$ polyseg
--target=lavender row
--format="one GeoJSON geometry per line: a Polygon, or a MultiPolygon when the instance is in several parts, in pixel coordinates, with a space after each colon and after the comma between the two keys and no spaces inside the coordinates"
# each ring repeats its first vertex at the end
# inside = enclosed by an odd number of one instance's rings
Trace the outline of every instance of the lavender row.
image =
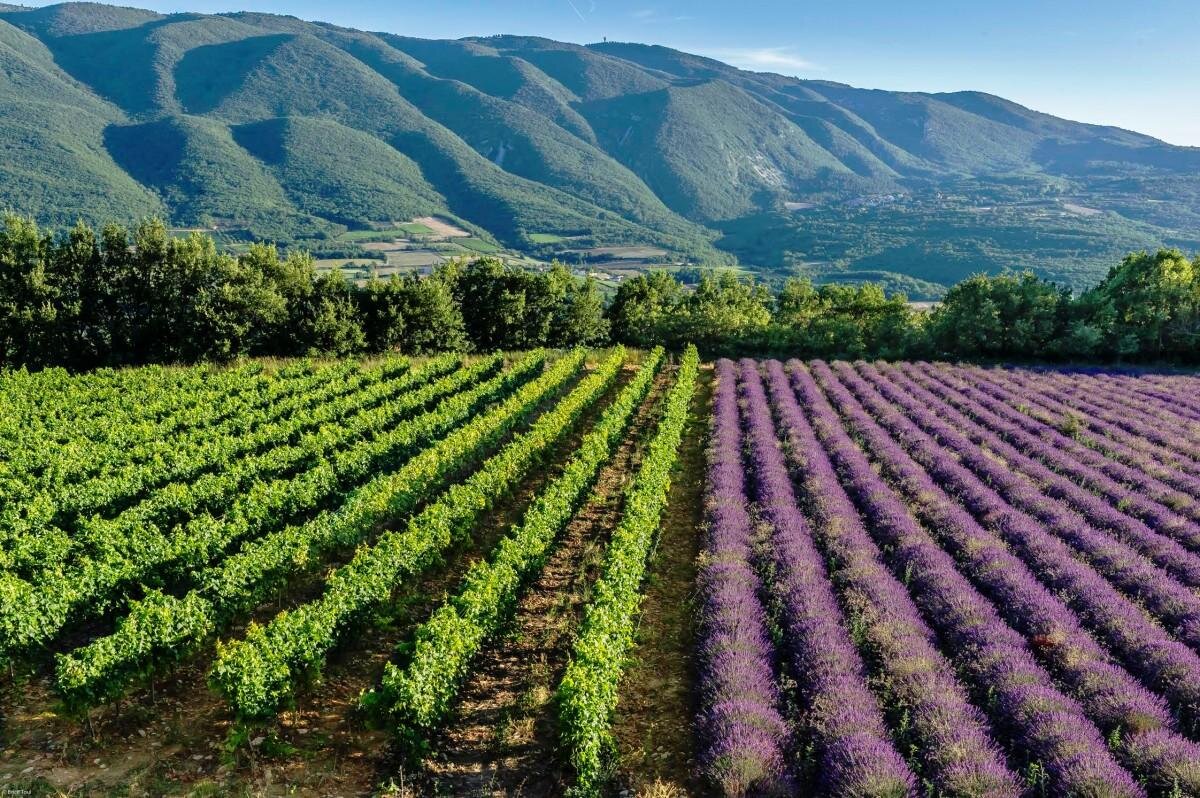
{"type": "MultiPolygon", "coordinates": [[[[964,595],[972,588],[949,570],[956,566],[991,601],[1007,623],[1022,634],[1038,660],[1050,668],[1092,721],[1106,734],[1117,734],[1122,742],[1116,751],[1126,766],[1165,792],[1177,782],[1191,790],[1200,790],[1200,747],[1180,735],[1163,700],[1139,684],[1109,656],[1081,626],[1071,609],[1037,580],[1029,568],[960,506],[880,427],[842,385],[830,382],[826,389],[849,430],[857,437],[926,528],[906,522],[895,541],[895,556],[906,565],[912,558],[929,562],[936,568],[936,579],[949,584],[951,596],[964,595]],[[938,553],[938,545],[926,529],[931,530],[955,561],[938,553]]],[[[835,430],[833,447],[847,451],[846,458],[876,491],[883,494],[881,483],[861,456],[854,453],[842,430],[835,430]]],[[[919,570],[913,569],[914,587],[930,591],[919,570]]],[[[1138,651],[1133,652],[1134,662],[1141,662],[1138,651]]]]}
{"type": "MultiPolygon", "coordinates": [[[[1189,587],[1200,586],[1200,556],[1189,550],[1176,539],[1160,534],[1143,522],[1117,508],[1136,503],[1149,504],[1147,500],[1085,465],[1070,462],[1053,444],[1029,433],[976,405],[965,412],[954,408],[941,392],[929,390],[896,369],[886,368],[887,383],[877,368],[864,365],[860,369],[867,379],[886,390],[900,389],[915,405],[933,409],[942,420],[955,426],[974,443],[985,447],[1005,460],[1009,468],[1031,480],[1043,493],[1078,513],[1099,532],[1109,534],[1189,587]]],[[[1176,514],[1170,513],[1163,531],[1192,536],[1193,542],[1200,541],[1200,529],[1176,514]]],[[[1200,619],[1200,600],[1196,600],[1195,611],[1200,619]]],[[[1158,507],[1166,515],[1166,508],[1158,507]]]]}
{"type": "MultiPolygon", "coordinates": [[[[1007,474],[1000,466],[989,477],[990,485],[966,467],[976,460],[990,461],[968,442],[949,442],[946,449],[850,371],[844,383],[878,423],[947,493],[964,506],[982,526],[1006,542],[1046,586],[1061,596],[1077,617],[1147,683],[1168,699],[1187,720],[1195,717],[1200,707],[1200,659],[1191,649],[1170,637],[1144,613],[1143,609],[1120,593],[1092,567],[1076,559],[1072,550],[1059,538],[1048,533],[1033,517],[1010,506],[995,487],[1007,474]]],[[[827,366],[817,365],[815,372],[832,376],[827,366]]]]}
{"type": "Polygon", "coordinates": [[[1017,370],[971,369],[987,379],[1020,390],[1029,391],[1052,400],[1066,412],[1090,425],[1095,419],[1113,426],[1124,434],[1142,440],[1148,453],[1167,464],[1190,472],[1199,469],[1200,465],[1187,451],[1176,447],[1178,434],[1166,434],[1162,424],[1147,423],[1137,418],[1139,414],[1126,409],[1112,409],[1070,392],[1065,385],[1017,370]]]}
{"type": "Polygon", "coordinates": [[[1155,402],[1174,413],[1195,422],[1200,422],[1200,404],[1193,398],[1196,391],[1200,390],[1200,385],[1194,384],[1184,390],[1161,388],[1143,377],[1101,373],[1092,376],[1090,382],[1102,384],[1104,390],[1114,388],[1141,400],[1155,402]]]}
{"type": "MultiPolygon", "coordinates": [[[[993,487],[1012,506],[1030,514],[1113,584],[1144,605],[1153,616],[1163,622],[1176,637],[1194,647],[1200,647],[1200,598],[1127,546],[1097,530],[1076,513],[1050,500],[1033,484],[1012,471],[1013,451],[993,435],[982,438],[992,452],[1002,452],[1008,463],[1002,465],[970,439],[956,430],[926,404],[911,398],[891,383],[879,377],[866,391],[878,390],[888,401],[900,407],[919,426],[956,454],[962,463],[993,487]]],[[[861,396],[866,382],[846,364],[838,364],[837,368],[853,391],[861,396]]]]}
{"type": "Polygon", "coordinates": [[[1128,467],[1104,457],[1054,428],[1023,415],[960,381],[950,384],[950,376],[928,371],[909,364],[879,368],[890,379],[900,374],[999,434],[1007,442],[1044,463],[1059,474],[1067,476],[1127,514],[1137,519],[1156,532],[1168,536],[1193,552],[1200,551],[1200,524],[1170,506],[1171,497],[1178,497],[1168,487],[1128,467]]]}
{"type": "Polygon", "coordinates": [[[1126,384],[1099,376],[1081,379],[1058,372],[1044,372],[1038,376],[1047,381],[1061,386],[1069,393],[1092,398],[1115,407],[1129,408],[1138,412],[1153,414],[1160,419],[1188,432],[1193,439],[1200,437],[1200,430],[1195,412],[1177,402],[1173,396],[1165,399],[1149,398],[1141,395],[1126,384]]]}
{"type": "Polygon", "coordinates": [[[699,648],[701,702],[702,767],[708,777],[728,796],[789,792],[785,763],[788,730],[778,710],[781,701],[773,668],[773,649],[768,635],[766,614],[759,598],[761,584],[751,564],[753,524],[748,513],[736,387],[736,368],[730,360],[717,362],[707,481],[706,516],[707,538],[698,578],[701,601],[699,648]]]}
{"type": "Polygon", "coordinates": [[[1176,401],[1183,403],[1196,410],[1200,410],[1200,380],[1192,376],[1156,374],[1143,374],[1138,383],[1147,390],[1152,389],[1175,397],[1176,401]]]}
{"type": "MultiPolygon", "coordinates": [[[[776,531],[775,541],[786,535],[789,549],[803,548],[811,571],[822,563],[809,537],[813,536],[834,566],[833,576],[853,626],[872,656],[888,704],[907,714],[905,740],[918,750],[924,779],[943,796],[1016,796],[1022,793],[1020,781],[1008,768],[1003,755],[993,740],[987,719],[971,704],[951,665],[935,646],[936,637],[900,582],[880,563],[879,554],[838,482],[824,453],[811,437],[779,362],[768,363],[771,392],[781,427],[788,437],[789,459],[799,473],[812,530],[798,510],[784,457],[778,448],[766,398],[754,362],[742,362],[743,394],[762,510],[776,531]],[[789,539],[794,536],[806,538],[799,545],[789,539]]],[[[828,728],[823,718],[816,718],[814,726],[828,728]]],[[[777,561],[783,558],[778,542],[774,548],[777,561]]],[[[776,562],[775,567],[783,574],[784,564],[776,562]]],[[[832,602],[832,590],[824,589],[832,602]]]]}
{"type": "Polygon", "coordinates": [[[743,361],[741,391],[748,452],[748,470],[754,483],[758,509],[771,532],[763,548],[764,569],[772,575],[767,589],[777,608],[783,633],[782,652],[793,677],[798,681],[804,721],[803,725],[815,749],[822,792],[829,795],[890,796],[915,795],[915,777],[893,745],[878,702],[868,686],[865,666],[851,637],[822,557],[814,545],[812,532],[797,505],[789,475],[776,439],[774,427],[754,361],[743,361]]]}
{"type": "MultiPolygon", "coordinates": [[[[902,364],[900,369],[915,379],[923,378],[929,387],[934,380],[971,402],[979,405],[1018,425],[1027,432],[1043,438],[1080,463],[1086,464],[1121,484],[1132,486],[1150,500],[1194,522],[1200,520],[1200,502],[1157,476],[1151,459],[1139,451],[1114,442],[1109,445],[1109,456],[1065,434],[1047,420],[1046,414],[1028,413],[1029,394],[1018,395],[997,386],[980,385],[969,381],[957,370],[940,369],[925,365],[902,364]],[[1026,412],[1019,411],[1015,406],[1025,406],[1026,412]]],[[[1173,525],[1169,516],[1135,501],[1131,507],[1146,522],[1160,527],[1173,525]]],[[[1200,480],[1177,472],[1176,479],[1189,484],[1194,496],[1200,496],[1200,480]]]]}
{"type": "Polygon", "coordinates": [[[1070,413],[1077,419],[1097,419],[1112,425],[1124,433],[1142,441],[1147,453],[1166,465],[1200,476],[1200,456],[1193,445],[1180,445],[1182,431],[1150,413],[1106,402],[1103,397],[1080,395],[1068,386],[1053,380],[1038,379],[1019,370],[991,374],[993,378],[1033,390],[1055,400],[1065,411],[1070,413]]]}
{"type": "Polygon", "coordinates": [[[1200,463],[1195,446],[1179,442],[1183,431],[1159,418],[1154,418],[1152,423],[1138,420],[1142,412],[1135,412],[1131,407],[1124,407],[1100,397],[1083,397],[1054,381],[1036,380],[1027,375],[1016,372],[1008,372],[1005,377],[1025,387],[1045,391],[1076,412],[1107,421],[1130,433],[1145,438],[1157,447],[1152,452],[1168,458],[1171,465],[1200,476],[1200,463]]]}
{"type": "Polygon", "coordinates": [[[1069,422],[1077,439],[1085,445],[1106,456],[1134,466],[1200,501],[1200,475],[1192,474],[1179,467],[1178,462],[1142,437],[1129,432],[1115,424],[1093,416],[1079,416],[1055,397],[1055,393],[1022,386],[999,371],[974,368],[958,368],[954,371],[980,389],[997,396],[1021,412],[1053,425],[1064,425],[1069,422]],[[1137,461],[1130,461],[1136,455],[1137,461]]]}
{"type": "Polygon", "coordinates": [[[1169,422],[1196,429],[1200,414],[1178,396],[1167,392],[1157,392],[1142,385],[1142,379],[1128,375],[1117,375],[1100,371],[1080,373],[1064,372],[1056,370],[1038,370],[1033,372],[1038,379],[1061,386],[1069,391],[1076,392],[1083,396],[1101,396],[1112,402],[1129,407],[1139,412],[1153,412],[1169,422]]]}
{"type": "MultiPolygon", "coordinates": [[[[1005,731],[1013,748],[1027,762],[1027,773],[1045,773],[1052,794],[1129,796],[1144,795],[1134,778],[1115,761],[1097,727],[1088,719],[1080,705],[1055,687],[1052,677],[1031,656],[1022,637],[1005,624],[992,605],[959,574],[951,557],[930,541],[904,505],[845,434],[838,417],[808,372],[796,363],[792,383],[812,418],[812,429],[798,422],[792,428],[798,444],[826,451],[838,473],[831,471],[823,479],[841,480],[888,551],[893,568],[906,577],[925,617],[933,624],[954,655],[961,672],[969,674],[1000,728],[1005,731]]],[[[878,549],[861,526],[850,526],[844,545],[848,552],[878,549]]]]}

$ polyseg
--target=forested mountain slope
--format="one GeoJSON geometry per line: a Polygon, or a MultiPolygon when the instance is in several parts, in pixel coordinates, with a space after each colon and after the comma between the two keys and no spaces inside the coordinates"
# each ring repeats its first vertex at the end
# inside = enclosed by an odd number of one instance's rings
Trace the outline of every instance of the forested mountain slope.
{"type": "Polygon", "coordinates": [[[443,215],[519,250],[560,238],[564,248],[633,243],[657,245],[683,258],[711,263],[739,260],[766,273],[808,273],[820,279],[878,279],[923,295],[976,271],[1028,266],[1078,286],[1093,282],[1126,250],[1163,244],[1200,248],[1200,152],[1127,131],[1060,120],[990,95],[898,93],[743,71],[713,60],[651,45],[610,43],[583,46],[518,35],[436,42],[255,13],[166,15],[96,4],[71,3],[34,9],[0,5],[0,204],[55,225],[163,214],[174,224],[297,243],[424,215],[443,215]]]}

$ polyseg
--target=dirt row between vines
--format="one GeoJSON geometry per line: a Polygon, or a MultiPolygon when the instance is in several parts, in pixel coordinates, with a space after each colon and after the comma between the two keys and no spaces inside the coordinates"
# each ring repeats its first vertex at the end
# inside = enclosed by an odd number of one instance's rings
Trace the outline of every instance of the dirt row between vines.
{"type": "Polygon", "coordinates": [[[621,515],[623,492],[640,458],[669,376],[665,371],[656,381],[648,397],[636,411],[628,434],[597,478],[591,498],[566,527],[538,578],[529,585],[519,602],[506,635],[489,646],[466,685],[452,721],[436,741],[418,776],[421,794],[455,796],[560,795],[568,777],[558,753],[558,732],[551,698],[566,665],[571,643],[600,564],[609,534],[621,515]]]}
{"type": "Polygon", "coordinates": [[[696,564],[700,549],[707,447],[713,375],[711,365],[700,371],[697,389],[682,442],[657,545],[648,570],[637,645],[621,685],[621,692],[613,727],[619,750],[619,770],[614,788],[621,793],[662,798],[705,795],[708,789],[696,775],[694,723],[695,716],[696,564]]]}

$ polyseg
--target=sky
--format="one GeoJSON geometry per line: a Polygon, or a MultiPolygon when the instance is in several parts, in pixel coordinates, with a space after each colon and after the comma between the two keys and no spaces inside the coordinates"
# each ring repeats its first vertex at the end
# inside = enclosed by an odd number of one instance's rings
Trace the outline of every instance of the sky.
{"type": "Polygon", "coordinates": [[[658,44],[717,58],[743,68],[841,82],[867,88],[921,91],[979,90],[994,93],[1040,111],[1079,121],[1117,125],[1182,145],[1200,146],[1200,0],[1004,0],[908,0],[843,0],[839,2],[682,0],[394,0],[390,2],[284,0],[120,0],[125,4],[158,10],[212,12],[250,10],[289,14],[363,29],[439,39],[502,33],[538,35],[579,44],[607,40],[658,44]]]}

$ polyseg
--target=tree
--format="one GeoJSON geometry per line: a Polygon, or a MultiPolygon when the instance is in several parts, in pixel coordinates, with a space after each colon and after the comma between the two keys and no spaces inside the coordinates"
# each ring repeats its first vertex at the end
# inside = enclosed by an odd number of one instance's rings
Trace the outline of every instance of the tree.
{"type": "Polygon", "coordinates": [[[405,352],[412,354],[425,354],[438,351],[466,351],[471,347],[460,306],[455,302],[452,285],[456,272],[452,269],[445,271],[440,269],[431,276],[423,279],[413,276],[405,278],[403,286],[401,313],[405,321],[405,333],[402,347],[405,352]]]}
{"type": "Polygon", "coordinates": [[[474,347],[482,351],[490,351],[523,344],[529,337],[523,334],[526,324],[527,295],[524,275],[517,273],[496,258],[480,258],[470,263],[455,280],[455,299],[464,312],[466,331],[474,347]]]}
{"type": "Polygon", "coordinates": [[[33,220],[7,214],[0,229],[0,357],[6,365],[28,364],[43,365],[52,360],[58,310],[59,291],[48,268],[53,243],[50,237],[42,232],[33,220]]]}
{"type": "Polygon", "coordinates": [[[296,345],[306,354],[344,356],[362,351],[365,347],[365,339],[357,314],[357,308],[352,296],[353,290],[339,270],[332,270],[316,279],[312,284],[312,290],[300,301],[296,317],[296,345]]]}
{"type": "Polygon", "coordinates": [[[215,253],[210,246],[205,248],[206,257],[199,261],[200,269],[193,275],[196,279],[190,304],[188,340],[180,352],[184,360],[228,360],[245,355],[266,353],[274,330],[288,318],[287,301],[267,274],[240,259],[215,253]]]}
{"type": "Polygon", "coordinates": [[[596,282],[590,278],[582,280],[572,279],[556,309],[551,327],[550,343],[556,347],[585,346],[597,346],[609,339],[609,322],[604,317],[604,303],[596,282]]]}
{"type": "Polygon", "coordinates": [[[771,321],[770,305],[771,297],[766,287],[751,280],[742,280],[732,272],[726,271],[717,275],[707,274],[703,276],[697,288],[683,303],[684,315],[672,341],[677,346],[690,341],[706,352],[726,352],[737,348],[740,343],[752,340],[764,333],[771,321]]]}
{"type": "Polygon", "coordinates": [[[807,326],[821,314],[824,304],[818,292],[809,278],[788,278],[782,287],[777,298],[775,319],[779,324],[797,328],[807,326]]]}
{"type": "Polygon", "coordinates": [[[1144,252],[1128,255],[1120,266],[1114,267],[1088,298],[1098,327],[1104,331],[1110,352],[1122,356],[1140,356],[1144,358],[1182,357],[1195,360],[1200,354],[1200,262],[1190,261],[1179,251],[1162,249],[1153,255],[1144,252]]]}
{"type": "Polygon", "coordinates": [[[373,275],[367,285],[357,293],[358,308],[367,351],[374,353],[399,350],[403,346],[405,337],[404,296],[406,290],[402,281],[395,275],[385,281],[373,275]]]}
{"type": "Polygon", "coordinates": [[[940,354],[971,358],[1015,358],[1028,359],[1045,358],[1061,352],[1061,342],[1068,334],[1070,293],[1027,272],[1020,275],[1007,274],[996,276],[976,275],[952,287],[931,318],[930,333],[934,347],[940,354]]]}
{"type": "Polygon", "coordinates": [[[562,316],[569,292],[577,282],[568,269],[556,260],[546,272],[532,272],[519,268],[511,269],[519,275],[516,281],[524,285],[525,301],[524,323],[509,348],[525,348],[547,345],[556,345],[554,325],[562,316]]]}
{"type": "Polygon", "coordinates": [[[619,287],[615,297],[606,314],[610,325],[611,335],[616,342],[634,346],[647,347],[667,340],[683,297],[682,286],[670,273],[656,270],[624,281],[619,287]]]}

